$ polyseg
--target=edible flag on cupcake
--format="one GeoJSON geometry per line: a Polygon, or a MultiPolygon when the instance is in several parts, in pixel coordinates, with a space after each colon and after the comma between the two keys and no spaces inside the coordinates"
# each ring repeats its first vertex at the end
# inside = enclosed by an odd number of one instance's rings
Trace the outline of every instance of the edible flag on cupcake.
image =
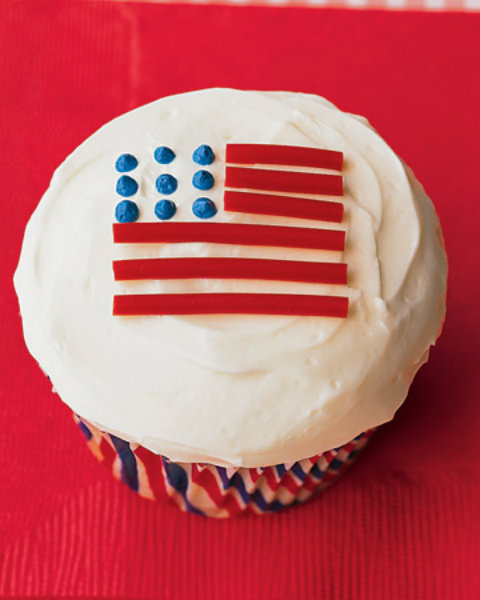
{"type": "MultiPolygon", "coordinates": [[[[343,219],[343,204],[338,200],[343,194],[343,153],[331,150],[281,145],[231,143],[226,146],[224,210],[231,213],[288,217],[305,220],[310,223],[341,223],[343,219]]],[[[136,222],[139,212],[136,203],[127,199],[117,204],[113,235],[115,244],[157,244],[202,243],[318,250],[343,253],[346,233],[341,229],[221,222],[218,218],[216,205],[207,197],[200,197],[193,203],[192,210],[199,222],[175,222],[176,204],[170,199],[159,200],[154,209],[159,222],[136,222]]],[[[347,264],[338,262],[310,261],[284,259],[192,256],[176,258],[144,258],[112,261],[116,281],[179,279],[255,280],[340,285],[347,284],[347,264]]],[[[346,318],[348,314],[348,297],[334,295],[290,294],[286,285],[285,293],[197,293],[123,294],[114,296],[113,315],[246,314],[295,315],[346,318]]],[[[194,173],[191,184],[206,195],[216,182],[207,167],[216,159],[211,146],[202,145],[193,153],[193,160],[203,167],[194,173]]],[[[116,169],[122,174],[117,182],[117,193],[125,197],[135,195],[139,185],[134,178],[123,173],[127,167],[136,168],[138,161],[131,155],[123,155],[117,160],[116,169]]],[[[177,190],[177,179],[172,175],[164,173],[156,179],[157,190],[163,195],[171,195],[177,190]]],[[[176,156],[171,149],[161,146],[153,153],[157,162],[168,165],[176,156]]]]}

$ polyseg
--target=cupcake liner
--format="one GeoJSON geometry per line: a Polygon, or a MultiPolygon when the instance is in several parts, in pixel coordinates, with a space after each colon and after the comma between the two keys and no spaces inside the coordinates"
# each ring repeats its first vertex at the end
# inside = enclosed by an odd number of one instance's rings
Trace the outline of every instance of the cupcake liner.
{"type": "Polygon", "coordinates": [[[307,500],[315,493],[328,487],[345,471],[366,444],[374,429],[368,430],[342,446],[296,462],[256,468],[234,467],[224,467],[203,463],[176,463],[163,456],[155,454],[138,444],[126,441],[114,435],[101,431],[79,416],[74,415],[92,453],[102,463],[113,473],[114,477],[122,481],[142,497],[154,500],[171,499],[184,511],[210,517],[225,518],[248,512],[267,514],[307,500]]]}

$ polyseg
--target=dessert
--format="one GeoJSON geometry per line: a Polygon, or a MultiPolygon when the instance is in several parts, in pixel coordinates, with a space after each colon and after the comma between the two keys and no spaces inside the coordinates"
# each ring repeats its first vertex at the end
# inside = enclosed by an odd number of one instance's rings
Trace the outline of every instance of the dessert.
{"type": "Polygon", "coordinates": [[[338,476],[376,427],[390,420],[407,395],[409,385],[439,334],[445,313],[446,261],[440,228],[433,206],[412,173],[363,118],[343,112],[316,95],[210,89],[164,98],[112,120],[79,146],[58,169],[28,225],[15,278],[27,346],[62,398],[73,410],[93,451],[144,497],[171,496],[185,510],[223,517],[248,509],[263,513],[305,499],[338,476]]]}

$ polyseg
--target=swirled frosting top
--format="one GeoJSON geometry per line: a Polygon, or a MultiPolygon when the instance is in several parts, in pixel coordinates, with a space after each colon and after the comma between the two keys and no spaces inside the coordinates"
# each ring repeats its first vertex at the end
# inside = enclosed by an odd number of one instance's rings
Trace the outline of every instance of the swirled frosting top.
{"type": "Polygon", "coordinates": [[[49,187],[28,224],[15,280],[28,349],[51,379],[60,397],[77,413],[102,428],[176,460],[255,467],[298,460],[341,445],[367,429],[390,420],[406,396],[410,383],[440,331],[445,311],[446,261],[439,224],[432,205],[414,176],[364,118],[342,112],[322,98],[305,94],[211,89],[164,98],[112,120],[79,146],[56,171],[49,187]],[[224,211],[225,146],[228,142],[289,145],[332,149],[343,153],[344,217],[340,224],[283,217],[224,211]],[[347,233],[344,251],[205,243],[145,244],[113,244],[112,231],[116,208],[126,198],[138,208],[138,221],[188,222],[206,218],[218,222],[340,229],[347,233]],[[112,259],[180,256],[264,258],[348,263],[348,284],[205,279],[113,281],[112,259]],[[140,294],[241,292],[337,295],[349,298],[348,317],[220,314],[139,316],[112,316],[113,295],[140,294]],[[195,204],[200,196],[210,200],[195,204]]]}

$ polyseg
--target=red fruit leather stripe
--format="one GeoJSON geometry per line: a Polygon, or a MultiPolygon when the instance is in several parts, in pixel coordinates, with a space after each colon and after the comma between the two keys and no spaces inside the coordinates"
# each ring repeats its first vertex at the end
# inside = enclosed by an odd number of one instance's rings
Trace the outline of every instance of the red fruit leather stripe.
{"type": "Polygon", "coordinates": [[[239,258],[218,258],[172,258],[117,260],[113,262],[113,267],[115,280],[175,279],[209,278],[218,279],[249,279],[306,282],[312,283],[347,284],[347,265],[342,263],[330,263],[280,260],[239,258]]]}
{"type": "Polygon", "coordinates": [[[261,246],[272,246],[317,249],[340,251],[344,249],[345,231],[262,225],[251,225],[231,223],[183,223],[113,223],[113,235],[115,243],[177,243],[204,242],[220,244],[229,244],[261,246]]]}
{"type": "Polygon", "coordinates": [[[225,187],[252,189],[302,194],[318,194],[332,196],[343,196],[343,181],[340,175],[323,174],[272,170],[240,167],[226,166],[225,187]]]}
{"type": "Polygon", "coordinates": [[[335,296],[323,296],[280,294],[217,293],[219,294],[157,294],[135,295],[120,295],[114,296],[113,314],[118,316],[139,315],[177,315],[200,314],[253,314],[318,316],[346,318],[348,313],[348,298],[335,296]]]}
{"type": "Polygon", "coordinates": [[[297,197],[293,197],[237,191],[225,190],[224,195],[224,208],[226,211],[255,214],[263,214],[333,222],[341,222],[343,218],[343,204],[340,202],[313,200],[297,197]]]}
{"type": "Polygon", "coordinates": [[[312,167],[329,169],[341,171],[343,164],[343,155],[341,152],[323,149],[283,145],[251,144],[227,144],[226,149],[226,162],[241,164],[264,164],[297,166],[312,167]]]}

